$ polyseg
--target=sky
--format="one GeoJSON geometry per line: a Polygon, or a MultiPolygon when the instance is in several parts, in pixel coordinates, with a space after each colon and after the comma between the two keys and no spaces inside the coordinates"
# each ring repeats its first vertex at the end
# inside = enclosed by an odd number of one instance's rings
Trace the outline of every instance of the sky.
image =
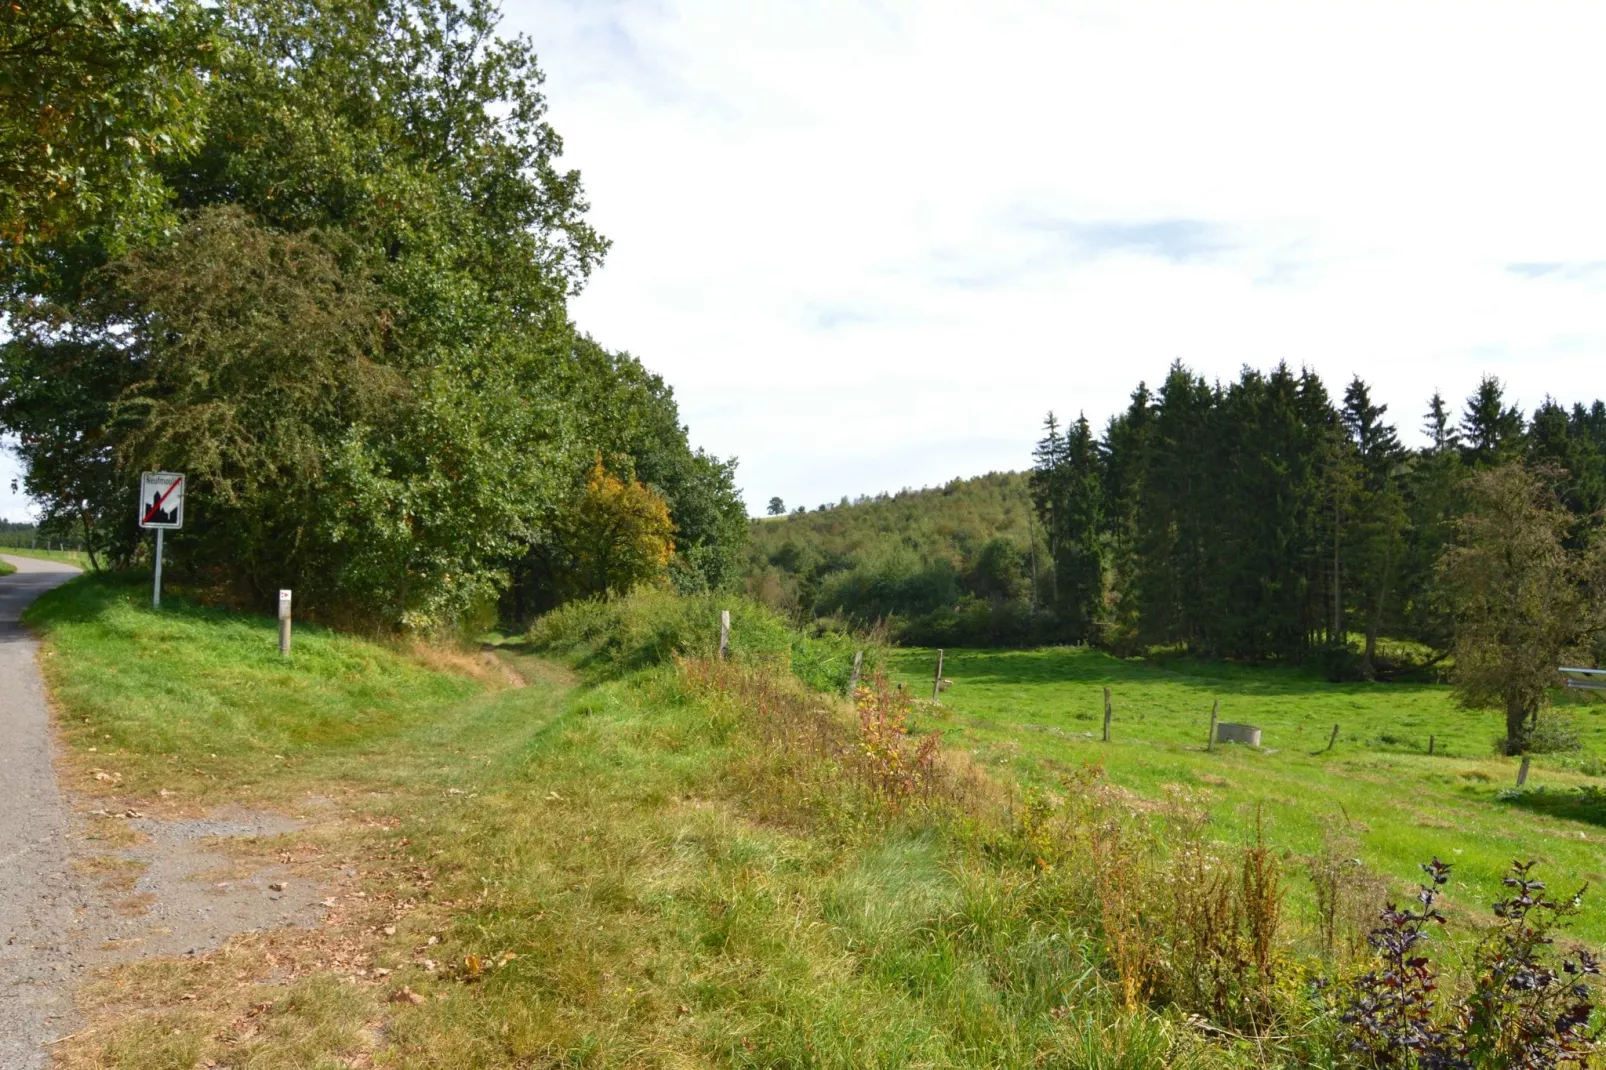
{"type": "Polygon", "coordinates": [[[1314,368],[1336,394],[1359,373],[1411,442],[1435,388],[1458,404],[1490,373],[1529,411],[1548,394],[1566,402],[1606,395],[1606,161],[1597,109],[1606,95],[1606,5],[1591,3],[1084,3],[803,0],[505,0],[504,31],[528,34],[542,59],[551,118],[613,249],[571,309],[577,324],[608,348],[628,350],[673,384],[694,444],[741,460],[737,478],[754,513],[775,495],[793,507],[1026,465],[1046,411],[1103,424],[1142,379],[1155,384],[1175,359],[1213,380],[1282,361],[1314,368]]]}

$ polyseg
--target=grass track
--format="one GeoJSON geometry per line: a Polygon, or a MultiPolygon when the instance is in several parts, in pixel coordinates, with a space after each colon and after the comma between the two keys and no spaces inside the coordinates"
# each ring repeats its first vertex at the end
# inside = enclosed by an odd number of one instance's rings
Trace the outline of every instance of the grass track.
{"type": "MultiPolygon", "coordinates": [[[[1125,661],[1091,649],[1063,648],[1037,651],[949,650],[943,672],[954,684],[942,697],[943,711],[921,723],[1027,780],[1051,784],[1067,767],[1102,761],[1114,782],[1152,799],[1174,784],[1199,794],[1226,836],[1245,836],[1256,804],[1264,804],[1271,839],[1303,854],[1316,848],[1325,825],[1348,822],[1359,836],[1366,861],[1401,885],[1418,877],[1417,864],[1437,855],[1457,866],[1449,900],[1474,916],[1483,914],[1512,858],[1539,858],[1551,887],[1569,891],[1579,883],[1606,884],[1606,799],[1592,800],[1573,789],[1606,782],[1579,774],[1538,756],[1528,783],[1559,790],[1517,802],[1499,801],[1495,794],[1515,782],[1516,760],[1492,756],[1492,740],[1503,731],[1500,715],[1459,710],[1446,687],[1426,684],[1339,684],[1288,669],[1177,662],[1168,667],[1125,661]],[[1205,746],[1211,703],[1220,698],[1222,718],[1262,727],[1264,748],[1205,746]],[[1102,687],[1113,692],[1112,743],[1102,743],[1102,687]],[[1324,753],[1334,723],[1341,727],[1336,746],[1324,753]],[[1426,755],[1429,735],[1435,736],[1435,756],[1426,755]]],[[[935,651],[907,649],[892,654],[893,672],[919,696],[930,697],[935,651]]],[[[1606,755],[1606,703],[1595,701],[1573,706],[1588,752],[1606,755]]],[[[1598,943],[1606,942],[1606,888],[1589,896],[1571,931],[1598,943]]]]}

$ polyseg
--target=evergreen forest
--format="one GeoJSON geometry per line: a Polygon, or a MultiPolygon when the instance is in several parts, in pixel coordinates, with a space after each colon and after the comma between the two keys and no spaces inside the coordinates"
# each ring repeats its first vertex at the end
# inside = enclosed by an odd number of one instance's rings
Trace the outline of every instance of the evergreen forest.
{"type": "Polygon", "coordinates": [[[1539,480],[1539,496],[1564,518],[1563,547],[1582,552],[1601,530],[1606,498],[1606,403],[1545,401],[1528,414],[1509,401],[1499,380],[1486,376],[1459,406],[1436,394],[1425,403],[1422,447],[1406,447],[1396,421],[1357,377],[1336,397],[1311,371],[1245,369],[1234,383],[1209,383],[1178,362],[1157,390],[1140,383],[1128,407],[1097,432],[1084,416],[1066,424],[1048,414],[1028,473],[1002,473],[754,521],[747,567],[749,593],[819,627],[882,627],[903,642],[942,646],[1086,643],[1129,654],[1168,648],[1200,656],[1312,663],[1338,676],[1375,678],[1433,669],[1448,657],[1455,635],[1457,598],[1445,562],[1476,506],[1472,476],[1516,465],[1539,480]]]}

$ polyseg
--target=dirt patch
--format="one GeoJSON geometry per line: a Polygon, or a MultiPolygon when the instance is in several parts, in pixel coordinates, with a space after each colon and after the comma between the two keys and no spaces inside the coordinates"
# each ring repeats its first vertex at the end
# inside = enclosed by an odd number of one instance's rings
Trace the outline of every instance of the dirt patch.
{"type": "Polygon", "coordinates": [[[278,815],[233,809],[198,818],[161,819],[101,809],[86,816],[90,836],[101,833],[98,853],[75,859],[75,869],[100,886],[102,893],[82,914],[72,936],[76,957],[89,964],[100,965],[153,956],[198,954],[220,946],[233,935],[275,928],[318,925],[323,921],[328,891],[298,866],[288,838],[301,825],[278,815]]]}

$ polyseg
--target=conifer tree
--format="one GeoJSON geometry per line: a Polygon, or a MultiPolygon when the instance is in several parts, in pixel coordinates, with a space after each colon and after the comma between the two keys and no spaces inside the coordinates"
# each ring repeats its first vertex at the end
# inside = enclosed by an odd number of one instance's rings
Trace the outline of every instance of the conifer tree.
{"type": "Polygon", "coordinates": [[[1056,510],[1061,526],[1054,569],[1058,578],[1057,608],[1068,639],[1083,641],[1095,640],[1104,605],[1104,557],[1101,542],[1103,523],[1103,492],[1099,451],[1084,413],[1071,427],[1065,437],[1064,471],[1059,483],[1062,497],[1056,510]]]}
{"type": "Polygon", "coordinates": [[[1460,427],[1462,462],[1474,470],[1496,467],[1519,457],[1525,429],[1522,414],[1516,407],[1505,405],[1503,384],[1494,376],[1486,375],[1481,379],[1477,389],[1467,400],[1460,427]]]}

